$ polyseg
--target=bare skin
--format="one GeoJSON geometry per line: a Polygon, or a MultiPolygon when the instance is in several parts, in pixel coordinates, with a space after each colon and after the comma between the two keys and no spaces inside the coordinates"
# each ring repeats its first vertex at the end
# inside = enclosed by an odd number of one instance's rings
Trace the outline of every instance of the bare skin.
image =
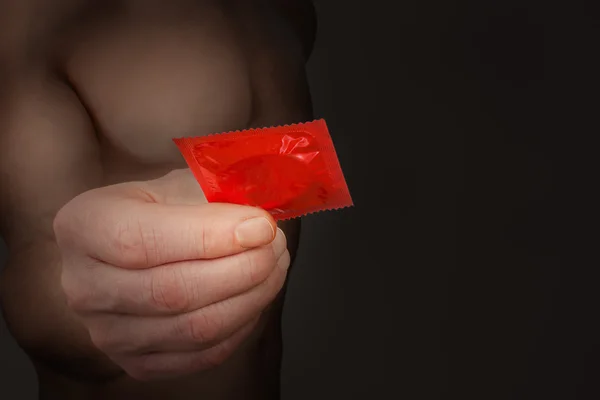
{"type": "Polygon", "coordinates": [[[298,244],[299,221],[280,223],[281,232],[265,211],[243,206],[208,204],[170,138],[303,121],[313,118],[304,68],[314,37],[314,11],[307,0],[221,1],[183,0],[166,2],[133,0],[102,2],[67,0],[52,2],[13,0],[2,3],[0,54],[0,229],[9,249],[9,262],[0,279],[1,304],[9,329],[34,362],[38,374],[41,399],[278,399],[281,350],[281,311],[287,275],[298,244]],[[241,223],[254,217],[266,217],[265,224],[239,228],[241,223]]]}

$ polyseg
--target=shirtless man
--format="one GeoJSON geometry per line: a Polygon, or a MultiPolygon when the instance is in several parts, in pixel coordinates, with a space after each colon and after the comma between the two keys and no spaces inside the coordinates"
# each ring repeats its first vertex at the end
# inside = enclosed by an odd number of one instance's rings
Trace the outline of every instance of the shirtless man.
{"type": "Polygon", "coordinates": [[[171,138],[311,120],[311,105],[304,67],[314,39],[316,25],[313,6],[307,0],[109,0],[96,2],[88,0],[4,0],[0,12],[0,229],[9,249],[9,262],[1,277],[1,304],[9,329],[36,366],[41,399],[278,399],[281,350],[281,310],[286,277],[298,243],[299,222],[280,223],[280,231],[268,213],[251,207],[207,203],[171,138]]]}

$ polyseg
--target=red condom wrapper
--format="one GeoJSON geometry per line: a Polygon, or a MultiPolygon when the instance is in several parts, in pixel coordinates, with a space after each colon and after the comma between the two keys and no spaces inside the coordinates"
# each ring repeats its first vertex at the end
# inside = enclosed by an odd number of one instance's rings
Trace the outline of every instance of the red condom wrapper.
{"type": "Polygon", "coordinates": [[[205,136],[173,139],[201,187],[209,202],[229,203],[259,207],[265,209],[277,220],[289,219],[320,211],[343,208],[353,205],[325,120],[321,119],[310,122],[275,127],[251,129],[205,136]]]}

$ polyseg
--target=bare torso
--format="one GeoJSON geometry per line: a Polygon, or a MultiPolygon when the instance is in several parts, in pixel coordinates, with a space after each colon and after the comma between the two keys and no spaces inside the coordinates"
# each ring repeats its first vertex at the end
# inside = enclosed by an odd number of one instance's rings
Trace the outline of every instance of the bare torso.
{"type": "Polygon", "coordinates": [[[182,159],[170,140],[174,137],[194,135],[304,120],[310,116],[307,83],[301,79],[304,73],[304,56],[302,44],[292,26],[272,9],[252,5],[253,2],[183,1],[165,2],[132,0],[132,4],[89,20],[86,25],[76,24],[65,29],[57,42],[64,54],[59,54],[59,65],[82,102],[94,117],[105,159],[106,183],[155,176],[173,168],[182,166],[182,159]],[[123,176],[125,170],[135,175],[123,176]]]}
{"type": "MultiPolygon", "coordinates": [[[[156,178],[186,165],[171,138],[309,120],[312,116],[304,66],[312,38],[314,23],[311,6],[300,0],[295,16],[286,12],[286,1],[132,0],[99,2],[74,0],[56,1],[54,9],[15,0],[7,9],[12,26],[2,47],[9,60],[14,60],[15,70],[32,71],[32,76],[44,76],[42,85],[52,85],[56,97],[71,104],[77,103],[91,129],[99,160],[98,179],[93,186],[156,178]],[[39,38],[34,42],[25,40],[18,22],[37,19],[39,38]]],[[[32,340],[17,317],[10,318],[17,308],[28,318],[48,324],[63,318],[75,324],[74,318],[62,307],[35,312],[4,293],[7,319],[17,339],[34,360],[38,372],[41,398],[58,399],[263,399],[278,398],[281,346],[279,325],[281,308],[279,303],[243,347],[221,367],[192,376],[164,382],[137,382],[121,374],[110,375],[94,374],[96,354],[89,350],[85,335],[56,327],[48,336],[72,335],[54,349],[34,344],[46,342],[32,340]]],[[[62,300],[57,282],[60,263],[41,264],[29,274],[42,274],[47,284],[27,287],[41,292],[39,299],[60,304],[62,300]]],[[[19,243],[21,237],[36,231],[36,223],[23,224],[16,218],[2,227],[8,242],[19,243]],[[14,228],[20,224],[29,226],[29,232],[24,228],[14,228]]],[[[6,199],[6,213],[22,215],[29,222],[53,217],[31,207],[22,210],[6,199]]],[[[51,153],[53,144],[50,140],[45,147],[51,153]]],[[[57,206],[71,195],[64,194],[57,206]]],[[[22,179],[31,179],[21,170],[22,179]]],[[[36,193],[41,198],[49,193],[36,193]]]]}

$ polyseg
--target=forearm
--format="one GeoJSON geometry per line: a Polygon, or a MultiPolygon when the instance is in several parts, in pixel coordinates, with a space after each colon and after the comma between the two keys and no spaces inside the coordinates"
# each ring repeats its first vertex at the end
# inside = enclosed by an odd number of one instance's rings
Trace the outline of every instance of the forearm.
{"type": "Polygon", "coordinates": [[[0,302],[7,325],[18,343],[36,364],[43,364],[45,368],[53,369],[76,380],[107,380],[121,374],[121,370],[112,363],[91,343],[87,331],[80,323],[75,314],[68,309],[60,284],[60,274],[61,268],[59,250],[54,242],[46,241],[31,245],[18,251],[9,252],[8,264],[0,276],[0,302]]]}

